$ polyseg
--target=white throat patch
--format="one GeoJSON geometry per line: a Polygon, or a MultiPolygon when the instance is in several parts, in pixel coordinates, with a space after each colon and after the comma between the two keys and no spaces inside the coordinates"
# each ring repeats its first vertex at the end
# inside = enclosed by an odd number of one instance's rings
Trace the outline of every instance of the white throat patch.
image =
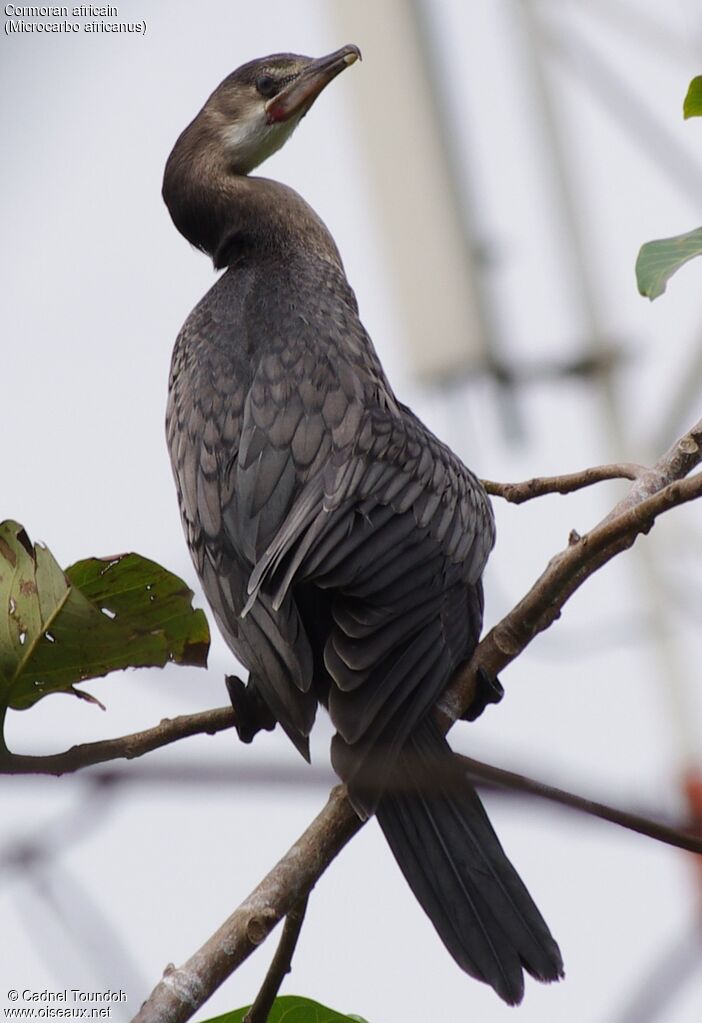
{"type": "Polygon", "coordinates": [[[287,121],[271,124],[267,123],[265,110],[259,107],[252,110],[232,124],[226,125],[221,132],[221,138],[226,152],[241,173],[247,174],[283,146],[294,130],[300,118],[294,117],[287,121]]]}

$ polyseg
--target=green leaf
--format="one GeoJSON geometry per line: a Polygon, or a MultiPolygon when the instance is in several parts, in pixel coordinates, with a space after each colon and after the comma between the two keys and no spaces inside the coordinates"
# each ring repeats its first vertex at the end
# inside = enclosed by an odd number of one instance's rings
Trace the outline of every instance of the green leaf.
{"type": "Polygon", "coordinates": [[[204,612],[191,608],[192,593],[181,579],[149,560],[132,553],[104,559],[92,558],[77,563],[63,572],[49,550],[40,544],[33,546],[22,526],[12,521],[0,522],[0,706],[24,710],[49,693],[60,691],[75,692],[74,684],[128,667],[162,666],[171,661],[181,664],[205,666],[209,647],[209,631],[204,612]]]}
{"type": "Polygon", "coordinates": [[[648,242],[641,247],[636,264],[636,275],[639,292],[652,300],[661,295],[665,290],[668,279],[684,264],[702,253],[702,227],[688,233],[670,238],[648,242]]]}
{"type": "Polygon", "coordinates": [[[685,119],[697,116],[702,116],[702,76],[696,76],[690,83],[687,94],[684,101],[683,112],[685,119]]]}
{"type": "MultiPolygon", "coordinates": [[[[344,1015],[337,1012],[309,999],[297,996],[283,996],[276,998],[266,1023],[348,1023],[353,1020],[357,1023],[367,1023],[362,1017],[344,1015]]],[[[210,1019],[205,1023],[242,1023],[251,1006],[245,1007],[210,1019]]]]}

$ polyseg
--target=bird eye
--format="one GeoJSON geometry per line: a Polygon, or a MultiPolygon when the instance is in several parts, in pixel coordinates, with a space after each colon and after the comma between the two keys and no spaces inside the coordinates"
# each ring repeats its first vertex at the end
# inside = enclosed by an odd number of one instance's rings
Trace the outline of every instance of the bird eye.
{"type": "Polygon", "coordinates": [[[262,74],[256,79],[255,84],[257,90],[262,97],[269,98],[273,96],[277,90],[277,83],[274,77],[268,74],[262,74]]]}

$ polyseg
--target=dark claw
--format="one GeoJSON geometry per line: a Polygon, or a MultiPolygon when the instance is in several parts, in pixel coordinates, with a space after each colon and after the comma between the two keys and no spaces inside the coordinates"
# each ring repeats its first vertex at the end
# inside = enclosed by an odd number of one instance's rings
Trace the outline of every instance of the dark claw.
{"type": "Polygon", "coordinates": [[[498,704],[504,696],[504,690],[498,678],[490,676],[483,668],[479,668],[477,674],[475,695],[472,703],[463,716],[463,720],[473,721],[478,718],[489,704],[498,704]]]}
{"type": "Polygon", "coordinates": [[[257,691],[250,678],[246,686],[237,676],[225,676],[225,683],[231,703],[235,713],[235,726],[240,740],[245,743],[250,743],[260,730],[273,731],[277,722],[257,691]]]}

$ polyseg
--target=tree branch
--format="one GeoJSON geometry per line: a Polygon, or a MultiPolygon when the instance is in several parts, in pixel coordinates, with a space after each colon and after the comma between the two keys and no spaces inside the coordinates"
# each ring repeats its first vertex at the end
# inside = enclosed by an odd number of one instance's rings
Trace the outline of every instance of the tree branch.
{"type": "Polygon", "coordinates": [[[617,479],[636,480],[647,471],[646,467],[633,463],[618,463],[596,466],[574,473],[551,477],[537,477],[518,483],[503,483],[487,480],[481,481],[488,494],[500,497],[511,503],[520,504],[537,497],[549,494],[567,494],[603,481],[617,479]]]}
{"type": "MultiPolygon", "coordinates": [[[[545,630],[560,616],[562,608],[573,593],[596,571],[618,554],[632,546],[639,534],[649,532],[658,516],[672,508],[702,496],[702,472],[687,479],[664,484],[662,489],[646,497],[641,478],[636,481],[633,488],[639,488],[638,500],[632,503],[629,495],[597,526],[583,536],[571,532],[568,547],[552,558],[546,569],[526,595],[480,642],[469,662],[457,671],[438,706],[445,731],[470,706],[475,690],[475,681],[479,668],[494,678],[522,652],[537,634],[545,630]]],[[[661,473],[658,480],[663,483],[664,477],[661,473]]]]}
{"type": "MultiPolygon", "coordinates": [[[[582,538],[572,534],[568,548],[555,557],[527,595],[480,643],[467,668],[459,669],[450,682],[438,713],[444,732],[471,704],[475,691],[475,680],[478,667],[494,676],[524,650],[533,637],[558,618],[562,606],[585,579],[621,551],[631,546],[640,533],[649,531],[658,514],[702,494],[702,474],[679,483],[702,458],[702,421],[680,439],[652,469],[638,475],[628,495],[618,503],[607,518],[582,538]]],[[[181,967],[170,971],[158,984],[133,1023],[179,1023],[188,1019],[302,896],[310,890],[338,852],[362,826],[341,788],[336,788],[326,806],[303,836],[208,942],[181,967]],[[250,927],[253,920],[258,921],[255,933],[259,940],[251,941],[250,927]]]]}
{"type": "Polygon", "coordinates": [[[319,878],[339,852],[363,824],[356,815],[341,786],[337,786],[332,791],[325,807],[300,838],[249,896],[208,940],[182,967],[169,969],[134,1018],[133,1023],[174,1023],[187,1020],[219,986],[265,939],[276,924],[310,892],[319,878]]]}
{"type": "MultiPolygon", "coordinates": [[[[337,786],[331,793],[328,803],[302,836],[211,938],[181,967],[168,970],[132,1023],[184,1023],[216,989],[263,941],[280,920],[305,896],[345,845],[363,826],[350,805],[343,786],[337,786]]],[[[459,756],[458,760],[474,778],[557,802],[619,824],[642,834],[693,852],[702,853],[702,839],[651,820],[592,801],[507,771],[459,756]]]]}
{"type": "Polygon", "coordinates": [[[640,503],[647,497],[654,495],[670,484],[687,476],[702,460],[702,418],[688,432],[675,442],[667,452],[659,459],[655,465],[640,475],[623,499],[617,504],[604,521],[609,521],[640,503]]]}
{"type": "Polygon", "coordinates": [[[198,734],[213,734],[233,727],[235,723],[234,711],[230,706],[206,711],[201,713],[162,720],[158,726],[117,738],[77,745],[61,753],[50,755],[31,755],[15,754],[6,750],[0,751],[0,774],[37,774],[59,776],[82,768],[120,759],[133,759],[183,738],[198,734]]]}
{"type": "MultiPolygon", "coordinates": [[[[452,784],[463,785],[466,770],[478,787],[485,786],[506,792],[538,797],[622,826],[645,836],[693,853],[702,853],[702,836],[683,827],[668,825],[650,815],[638,814],[587,798],[526,776],[454,753],[456,763],[447,765],[445,772],[437,770],[425,781],[426,791],[444,790],[452,784]],[[456,765],[465,767],[463,771],[456,769],[456,765]]],[[[328,792],[333,776],[330,770],[302,765],[281,771],[280,767],[268,766],[196,764],[189,759],[181,764],[150,765],[142,771],[104,768],[91,772],[86,778],[96,790],[117,785],[162,784],[237,785],[243,788],[281,786],[295,786],[309,790],[315,786],[328,792]]],[[[387,778],[383,772],[383,780],[389,790],[404,791],[417,788],[404,771],[396,777],[387,778]]]]}
{"type": "Polygon", "coordinates": [[[286,917],[280,941],[261,988],[253,1004],[244,1018],[244,1023],[266,1023],[274,1002],[284,978],[291,970],[292,959],[301,930],[307,908],[308,896],[306,896],[290,910],[286,917]]]}
{"type": "MultiPolygon", "coordinates": [[[[650,469],[630,462],[599,466],[563,476],[536,478],[516,484],[504,484],[482,481],[490,493],[516,503],[549,493],[567,493],[606,479],[627,478],[635,481],[629,492],[597,527],[583,537],[571,534],[569,548],[555,557],[524,599],[485,638],[476,651],[472,662],[488,667],[488,660],[497,658],[487,642],[492,636],[497,647],[508,646],[499,670],[522,651],[526,642],[509,656],[509,635],[520,608],[537,615],[546,610],[540,606],[552,587],[563,603],[586,578],[617,553],[632,544],[639,533],[648,531],[656,517],[668,508],[699,496],[699,482],[688,481],[686,490],[665,489],[687,475],[702,459],[702,418],[650,469]],[[579,568],[587,570],[571,589],[559,590],[559,582],[570,570],[577,572],[579,568]],[[617,540],[623,546],[608,552],[606,543],[617,540]],[[605,556],[590,563],[590,554],[604,552],[605,556]],[[622,522],[621,515],[636,510],[630,519],[622,522]],[[602,528],[616,522],[617,526],[609,533],[602,528]],[[657,502],[647,503],[646,498],[657,496],[657,502]]],[[[57,776],[116,759],[132,759],[188,736],[204,733],[212,734],[235,726],[234,709],[221,708],[196,714],[163,720],[158,726],[122,737],[79,745],[56,755],[35,756],[16,754],[0,749],[0,774],[48,774],[57,776]]],[[[455,692],[456,700],[445,699],[445,717],[454,721],[462,711],[454,712],[453,707],[457,699],[466,707],[472,702],[472,672],[469,665],[469,679],[460,671],[447,690],[448,694],[455,692]]],[[[560,604],[542,626],[532,633],[527,641],[558,617],[560,604]]]]}
{"type": "Polygon", "coordinates": [[[618,825],[642,835],[689,852],[702,854],[702,836],[663,824],[650,818],[589,799],[519,774],[459,755],[454,753],[454,758],[477,783],[484,782],[508,791],[524,793],[570,808],[618,825]]]}

